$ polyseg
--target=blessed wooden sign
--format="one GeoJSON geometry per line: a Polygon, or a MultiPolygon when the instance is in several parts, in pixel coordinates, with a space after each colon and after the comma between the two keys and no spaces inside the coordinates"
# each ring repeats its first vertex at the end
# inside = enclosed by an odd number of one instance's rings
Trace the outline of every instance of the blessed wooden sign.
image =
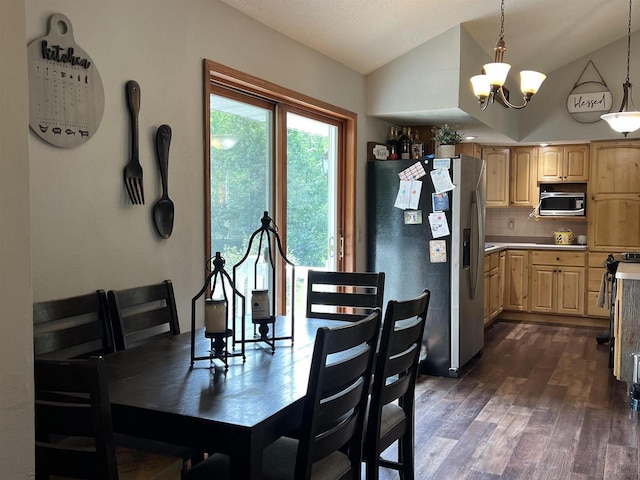
{"type": "Polygon", "coordinates": [[[574,93],[569,95],[567,99],[567,109],[569,113],[603,112],[607,112],[611,109],[612,103],[612,97],[611,92],[607,91],[602,92],[582,93],[574,93]]]}

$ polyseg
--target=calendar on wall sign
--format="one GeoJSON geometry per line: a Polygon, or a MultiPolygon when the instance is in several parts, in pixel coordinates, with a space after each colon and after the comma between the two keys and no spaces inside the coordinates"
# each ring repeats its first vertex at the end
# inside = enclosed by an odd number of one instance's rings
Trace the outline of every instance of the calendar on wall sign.
{"type": "Polygon", "coordinates": [[[29,89],[29,123],[32,131],[45,141],[59,147],[75,147],[88,141],[96,132],[100,124],[104,110],[104,88],[97,68],[87,53],[74,42],[72,23],[65,15],[57,13],[50,17],[47,35],[33,41],[28,45],[29,89]]]}

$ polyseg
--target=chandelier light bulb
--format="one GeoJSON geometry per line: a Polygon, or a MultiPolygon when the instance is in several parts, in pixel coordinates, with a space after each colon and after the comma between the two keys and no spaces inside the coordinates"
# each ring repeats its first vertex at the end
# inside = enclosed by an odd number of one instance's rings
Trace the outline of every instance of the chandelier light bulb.
{"type": "Polygon", "coordinates": [[[539,72],[529,70],[525,70],[520,72],[520,80],[521,90],[523,94],[532,96],[532,95],[536,94],[542,83],[546,79],[546,75],[539,72]]]}
{"type": "Polygon", "coordinates": [[[497,62],[492,63],[484,64],[484,71],[488,78],[489,83],[491,86],[502,87],[506,80],[509,71],[511,67],[511,65],[505,63],[497,62]]]}

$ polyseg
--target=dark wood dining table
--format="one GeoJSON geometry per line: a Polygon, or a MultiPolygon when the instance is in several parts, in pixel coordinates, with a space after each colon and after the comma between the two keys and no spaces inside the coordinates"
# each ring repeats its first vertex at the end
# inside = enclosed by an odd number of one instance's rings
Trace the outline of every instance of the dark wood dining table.
{"type": "MultiPolygon", "coordinates": [[[[296,320],[295,343],[288,341],[278,342],[275,353],[271,354],[271,348],[261,343],[249,343],[246,348],[246,363],[239,357],[230,357],[228,370],[213,367],[208,360],[196,362],[190,369],[190,332],[152,342],[105,356],[109,379],[109,390],[114,426],[116,432],[227,454],[231,461],[231,479],[262,479],[262,452],[265,447],[298,426],[301,418],[303,400],[306,393],[314,339],[317,329],[322,326],[336,326],[344,322],[314,319],[296,320]]],[[[195,336],[198,350],[208,350],[209,342],[200,329],[195,336]]]]}

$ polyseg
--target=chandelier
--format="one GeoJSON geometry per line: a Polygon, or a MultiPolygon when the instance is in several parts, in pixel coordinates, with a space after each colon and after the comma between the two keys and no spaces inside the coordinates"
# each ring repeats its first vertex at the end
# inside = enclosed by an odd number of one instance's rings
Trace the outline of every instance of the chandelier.
{"type": "Polygon", "coordinates": [[[506,47],[504,39],[504,0],[501,0],[501,25],[499,38],[494,49],[494,62],[483,65],[483,74],[471,77],[471,81],[474,93],[478,100],[481,106],[481,110],[485,110],[489,103],[493,103],[496,99],[508,107],[516,109],[524,108],[528,103],[533,95],[537,92],[540,86],[546,77],[544,74],[535,71],[525,70],[520,72],[520,87],[523,94],[524,104],[520,105],[515,105],[509,102],[508,96],[510,92],[505,93],[504,84],[511,66],[503,62],[503,58],[506,47]]]}
{"type": "Polygon", "coordinates": [[[633,105],[632,96],[632,85],[629,78],[630,64],[631,27],[631,14],[632,0],[629,0],[629,7],[628,31],[627,42],[627,62],[626,79],[623,85],[623,100],[619,112],[601,115],[602,119],[608,122],[609,126],[614,130],[621,133],[626,137],[630,133],[640,128],[640,112],[636,111],[633,105]],[[633,109],[629,112],[629,103],[633,109]]]}

